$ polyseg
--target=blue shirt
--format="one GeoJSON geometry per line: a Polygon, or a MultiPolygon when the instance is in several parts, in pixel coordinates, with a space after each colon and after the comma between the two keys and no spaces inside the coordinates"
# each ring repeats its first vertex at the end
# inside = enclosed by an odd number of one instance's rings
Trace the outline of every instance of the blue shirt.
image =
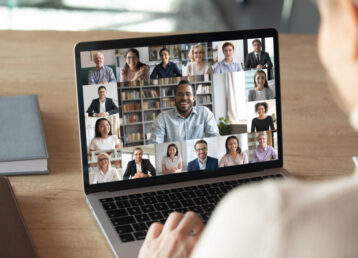
{"type": "Polygon", "coordinates": [[[161,112],[155,120],[152,125],[151,132],[150,143],[160,143],[176,141],[181,141],[193,139],[199,139],[205,137],[210,137],[219,136],[219,131],[213,114],[207,107],[201,106],[193,107],[192,111],[187,118],[182,117],[178,112],[176,108],[169,110],[161,112]]]}
{"type": "Polygon", "coordinates": [[[107,81],[108,83],[113,82],[117,82],[113,72],[112,68],[111,68],[107,66],[103,66],[100,70],[96,67],[90,70],[88,74],[88,84],[97,84],[104,81],[107,81]]]}
{"type": "Polygon", "coordinates": [[[238,62],[233,61],[230,65],[226,64],[225,59],[221,61],[220,61],[214,70],[214,73],[223,73],[232,72],[243,71],[241,64],[238,62]]]}
{"type": "Polygon", "coordinates": [[[168,62],[168,65],[164,68],[161,63],[155,66],[154,70],[153,71],[150,76],[151,79],[163,78],[174,77],[181,77],[182,75],[182,74],[178,67],[175,63],[171,62],[168,62]]]}
{"type": "Polygon", "coordinates": [[[198,158],[198,161],[200,170],[205,170],[206,168],[207,158],[207,156],[202,164],[198,158]]]}

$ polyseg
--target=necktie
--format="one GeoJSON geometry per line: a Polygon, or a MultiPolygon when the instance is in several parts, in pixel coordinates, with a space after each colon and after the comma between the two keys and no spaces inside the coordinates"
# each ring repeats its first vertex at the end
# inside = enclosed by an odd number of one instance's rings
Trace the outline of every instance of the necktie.
{"type": "Polygon", "coordinates": [[[259,54],[256,54],[257,63],[259,64],[260,60],[259,59],[259,54]]]}

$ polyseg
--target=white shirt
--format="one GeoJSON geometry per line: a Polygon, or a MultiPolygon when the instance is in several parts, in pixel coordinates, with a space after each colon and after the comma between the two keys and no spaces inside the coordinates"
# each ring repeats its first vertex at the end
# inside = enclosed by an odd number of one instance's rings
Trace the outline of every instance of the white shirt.
{"type": "Polygon", "coordinates": [[[121,143],[116,135],[111,135],[106,138],[102,138],[98,137],[99,138],[93,138],[90,144],[90,149],[93,150],[104,150],[115,149],[115,146],[121,143]]]}
{"type": "MultiPolygon", "coordinates": [[[[226,257],[247,258],[339,258],[358,257],[358,208],[357,204],[358,196],[358,168],[353,175],[338,179],[320,182],[303,182],[292,179],[276,181],[266,181],[261,184],[242,186],[231,192],[221,201],[212,216],[191,256],[195,258],[226,257]]],[[[358,108],[351,115],[352,126],[358,129],[358,108]]]]}
{"type": "Polygon", "coordinates": [[[221,257],[250,258],[331,258],[358,257],[358,209],[357,205],[358,195],[358,177],[351,176],[343,179],[312,183],[302,182],[291,179],[283,180],[279,182],[264,182],[264,184],[243,186],[231,192],[219,204],[212,216],[191,256],[197,258],[221,257]]]}
{"type": "Polygon", "coordinates": [[[112,167],[107,171],[107,173],[106,174],[102,173],[104,172],[98,168],[99,169],[95,171],[93,180],[93,184],[99,183],[103,183],[115,181],[119,181],[120,180],[119,175],[116,169],[112,167]]]}
{"type": "Polygon", "coordinates": [[[99,112],[102,113],[106,112],[105,104],[106,100],[102,101],[104,102],[100,101],[99,100],[100,106],[99,112]]]}
{"type": "Polygon", "coordinates": [[[135,163],[136,165],[137,172],[142,171],[143,173],[141,163],[137,164],[139,163],[135,163]]]}
{"type": "Polygon", "coordinates": [[[164,156],[162,160],[162,164],[165,165],[166,169],[169,170],[173,167],[175,167],[175,169],[178,169],[178,166],[181,161],[182,163],[181,157],[179,156],[174,156],[173,160],[169,157],[168,156],[164,156]]]}
{"type": "Polygon", "coordinates": [[[198,159],[199,166],[200,170],[205,170],[206,169],[207,157],[206,157],[203,163],[201,162],[199,158],[198,159]]]}

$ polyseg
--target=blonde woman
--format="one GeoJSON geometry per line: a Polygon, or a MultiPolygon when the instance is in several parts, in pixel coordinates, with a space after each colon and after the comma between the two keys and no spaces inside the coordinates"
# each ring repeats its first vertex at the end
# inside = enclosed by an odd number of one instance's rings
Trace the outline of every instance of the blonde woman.
{"type": "Polygon", "coordinates": [[[94,174],[93,183],[92,181],[93,184],[111,182],[120,180],[119,175],[116,169],[111,167],[111,161],[110,156],[106,153],[100,153],[97,158],[97,169],[94,174]]]}
{"type": "Polygon", "coordinates": [[[189,76],[198,75],[209,74],[213,73],[213,70],[209,62],[208,62],[204,60],[205,56],[205,50],[201,44],[195,44],[197,45],[192,45],[189,53],[189,57],[191,60],[191,62],[189,62],[184,70],[184,76],[189,76]]]}

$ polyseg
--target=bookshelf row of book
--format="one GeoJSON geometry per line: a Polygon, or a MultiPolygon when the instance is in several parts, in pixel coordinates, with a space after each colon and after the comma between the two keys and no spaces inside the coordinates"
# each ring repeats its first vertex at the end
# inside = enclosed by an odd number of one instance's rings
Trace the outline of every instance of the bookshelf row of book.
{"type": "Polygon", "coordinates": [[[149,113],[145,113],[144,116],[144,121],[152,121],[156,119],[157,115],[157,113],[153,112],[149,113]]]}
{"type": "Polygon", "coordinates": [[[123,91],[121,92],[121,96],[122,100],[132,100],[139,99],[140,97],[140,91],[138,90],[134,90],[130,91],[123,91]]]}
{"type": "Polygon", "coordinates": [[[197,96],[197,102],[199,105],[202,104],[212,104],[212,96],[210,95],[206,95],[202,96],[197,96]]]}
{"type": "Polygon", "coordinates": [[[117,84],[119,88],[133,87],[144,86],[144,87],[149,86],[159,86],[176,85],[183,79],[185,79],[192,83],[201,82],[206,82],[211,80],[210,75],[211,74],[206,74],[204,75],[187,76],[179,77],[175,77],[156,79],[147,80],[143,80],[124,82],[120,82],[117,84]]]}
{"type": "Polygon", "coordinates": [[[153,109],[160,109],[160,101],[144,101],[143,104],[143,108],[144,110],[153,109]]]}
{"type": "Polygon", "coordinates": [[[138,111],[142,110],[141,109],[141,103],[126,103],[128,104],[123,104],[123,112],[138,111]]]}
{"type": "Polygon", "coordinates": [[[160,97],[159,95],[159,91],[157,90],[153,90],[153,89],[151,90],[143,90],[142,93],[142,97],[145,98],[156,98],[160,97]]]}
{"type": "Polygon", "coordinates": [[[129,143],[134,142],[142,141],[143,137],[143,133],[141,132],[138,132],[134,133],[129,133],[128,136],[128,141],[129,143]]]}
{"type": "Polygon", "coordinates": [[[212,93],[212,89],[211,85],[206,85],[200,84],[197,86],[196,93],[197,94],[201,94],[212,93]]]}
{"type": "Polygon", "coordinates": [[[136,123],[141,122],[141,115],[135,114],[131,115],[124,115],[123,118],[125,124],[136,123]]]}

